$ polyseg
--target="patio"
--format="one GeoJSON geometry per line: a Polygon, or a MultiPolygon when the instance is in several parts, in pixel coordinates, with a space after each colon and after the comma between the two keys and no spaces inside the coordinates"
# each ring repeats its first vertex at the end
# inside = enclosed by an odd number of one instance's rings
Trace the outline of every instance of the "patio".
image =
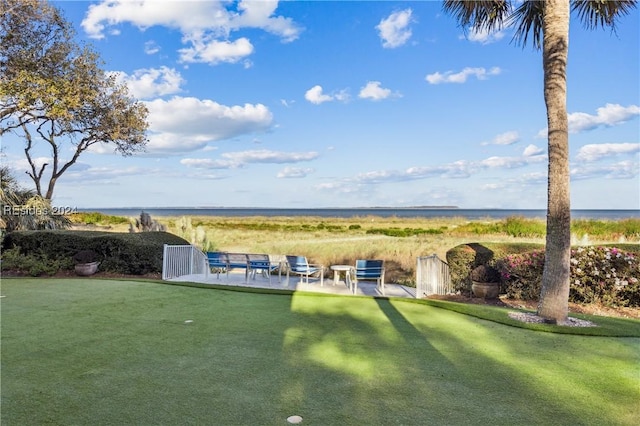
{"type": "MultiPolygon", "coordinates": [[[[168,281],[191,282],[240,287],[248,287],[278,289],[346,295],[354,295],[348,286],[343,280],[334,283],[333,279],[325,278],[323,287],[318,279],[311,279],[308,285],[297,277],[291,276],[287,279],[286,275],[272,275],[270,279],[260,274],[256,274],[255,278],[250,277],[245,280],[245,271],[239,270],[231,270],[227,279],[226,273],[219,276],[214,273],[208,275],[200,274],[192,274],[169,279],[168,281]]],[[[386,283],[384,297],[416,298],[416,288],[386,283]]],[[[356,295],[365,296],[383,296],[378,290],[374,281],[359,281],[356,295]]]]}

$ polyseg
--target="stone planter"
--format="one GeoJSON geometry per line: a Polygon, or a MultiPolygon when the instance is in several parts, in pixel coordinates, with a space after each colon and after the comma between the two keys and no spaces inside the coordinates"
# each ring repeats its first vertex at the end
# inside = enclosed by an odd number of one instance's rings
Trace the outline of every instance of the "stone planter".
{"type": "Polygon", "coordinates": [[[100,263],[101,262],[93,262],[89,263],[75,264],[75,271],[77,275],[84,276],[89,276],[95,274],[100,263]]]}
{"type": "Polygon", "coordinates": [[[500,290],[500,283],[489,283],[472,281],[472,291],[475,296],[480,298],[491,299],[497,298],[499,294],[500,290]]]}

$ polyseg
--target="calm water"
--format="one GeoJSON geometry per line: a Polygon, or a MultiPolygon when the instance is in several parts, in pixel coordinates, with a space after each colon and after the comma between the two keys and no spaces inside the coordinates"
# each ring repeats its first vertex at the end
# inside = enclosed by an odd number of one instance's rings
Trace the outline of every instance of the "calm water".
{"type": "MultiPolygon", "coordinates": [[[[530,218],[546,218],[546,210],[470,209],[390,208],[320,208],[310,209],[302,208],[298,209],[276,208],[98,208],[94,209],[79,209],[79,211],[90,212],[94,211],[109,215],[131,217],[138,217],[143,210],[153,216],[232,216],[237,217],[260,216],[270,217],[279,216],[308,216],[341,218],[374,216],[383,217],[418,218],[449,217],[463,217],[471,220],[486,218],[498,219],[513,216],[518,216],[530,218]]],[[[572,210],[572,219],[606,219],[615,220],[629,218],[640,218],[640,210],[572,210]]]]}

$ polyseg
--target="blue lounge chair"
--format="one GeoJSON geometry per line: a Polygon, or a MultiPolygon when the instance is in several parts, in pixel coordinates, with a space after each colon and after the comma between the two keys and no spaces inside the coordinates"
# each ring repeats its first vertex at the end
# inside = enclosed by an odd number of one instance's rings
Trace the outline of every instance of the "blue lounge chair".
{"type": "Polygon", "coordinates": [[[319,274],[321,286],[323,286],[324,266],[317,264],[310,264],[305,256],[298,256],[286,255],[287,263],[287,284],[289,281],[289,274],[292,273],[300,276],[300,283],[302,283],[304,278],[306,278],[306,284],[309,284],[309,277],[315,274],[319,274]]]}
{"type": "Polygon", "coordinates": [[[257,272],[261,272],[266,278],[267,276],[271,285],[271,275],[273,271],[279,270],[280,264],[272,262],[267,254],[248,254],[248,263],[249,273],[254,280],[257,272]]]}
{"type": "Polygon", "coordinates": [[[216,273],[218,278],[221,272],[227,272],[228,264],[227,253],[223,252],[207,252],[206,254],[208,259],[209,265],[211,272],[216,273]]]}
{"type": "Polygon", "coordinates": [[[245,269],[245,282],[247,281],[249,269],[248,260],[248,255],[243,253],[213,252],[207,252],[207,256],[212,273],[213,272],[217,274],[218,278],[221,272],[227,274],[227,281],[229,278],[229,273],[231,270],[236,268],[245,269]]]}
{"type": "Polygon", "coordinates": [[[385,293],[384,271],[384,260],[375,260],[357,259],[355,267],[352,271],[350,283],[353,287],[353,294],[357,293],[358,281],[376,281],[377,287],[383,296],[385,293]]]}

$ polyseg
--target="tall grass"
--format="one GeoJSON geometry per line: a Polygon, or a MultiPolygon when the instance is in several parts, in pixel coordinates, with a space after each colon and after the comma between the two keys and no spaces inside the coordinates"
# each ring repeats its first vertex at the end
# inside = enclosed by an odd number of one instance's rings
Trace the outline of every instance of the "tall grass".
{"type": "MultiPolygon", "coordinates": [[[[541,219],[530,219],[522,217],[509,217],[501,220],[487,219],[470,221],[464,217],[408,218],[367,216],[346,218],[308,217],[264,217],[258,216],[240,217],[185,216],[181,217],[160,217],[154,218],[166,226],[167,230],[184,238],[206,251],[219,251],[306,255],[312,262],[326,264],[352,264],[356,258],[379,258],[385,260],[386,274],[389,282],[412,284],[414,280],[417,258],[434,254],[445,260],[447,250],[458,245],[473,242],[545,243],[545,221],[541,219]]],[[[574,244],[640,242],[640,218],[616,221],[594,220],[573,220],[572,225],[574,244]]],[[[124,224],[120,230],[126,231],[124,224]]]]}
{"type": "MultiPolygon", "coordinates": [[[[325,264],[352,264],[356,258],[384,258],[388,281],[409,284],[414,282],[417,257],[435,254],[444,260],[448,250],[460,244],[471,242],[505,242],[544,243],[545,233],[545,224],[543,220],[512,217],[501,220],[470,221],[464,218],[385,218],[368,216],[349,218],[289,217],[214,217],[198,217],[171,219],[166,221],[169,231],[177,233],[205,250],[220,250],[234,252],[262,252],[272,254],[296,254],[308,256],[313,262],[325,264]],[[200,239],[192,239],[193,235],[199,235],[200,239]],[[191,223],[185,227],[185,221],[191,223]]],[[[640,234],[633,226],[640,226],[640,218],[621,221],[589,221],[589,242],[610,243],[640,240],[640,234]]],[[[576,227],[574,239],[577,244],[587,234],[584,227],[576,227]]]]}

